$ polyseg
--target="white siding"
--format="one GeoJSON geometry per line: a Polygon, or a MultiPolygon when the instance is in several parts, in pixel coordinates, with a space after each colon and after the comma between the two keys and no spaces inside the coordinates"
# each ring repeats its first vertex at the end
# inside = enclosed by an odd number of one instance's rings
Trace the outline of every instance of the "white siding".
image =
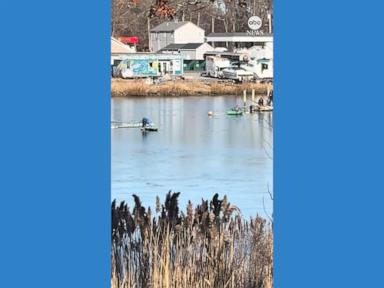
{"type": "Polygon", "coordinates": [[[135,46],[130,46],[123,43],[112,37],[111,38],[111,53],[135,53],[136,51],[136,50],[135,46]]]}
{"type": "Polygon", "coordinates": [[[196,54],[195,50],[181,50],[180,53],[182,56],[184,60],[196,60],[196,54]]]}
{"type": "Polygon", "coordinates": [[[200,43],[204,43],[205,38],[205,34],[204,30],[192,23],[187,23],[172,32],[150,32],[150,48],[151,52],[156,52],[160,50],[170,44],[175,44],[200,43]]]}
{"type": "Polygon", "coordinates": [[[175,32],[175,36],[174,43],[178,44],[191,43],[203,43],[205,38],[205,33],[203,29],[192,23],[188,23],[178,28],[175,32]]]}
{"type": "Polygon", "coordinates": [[[151,32],[150,37],[151,35],[151,42],[150,40],[151,46],[150,48],[151,52],[156,52],[167,46],[167,45],[175,43],[174,40],[174,33],[172,32],[151,32]]]}
{"type": "Polygon", "coordinates": [[[196,60],[204,60],[204,54],[209,51],[213,51],[215,49],[212,46],[207,43],[205,43],[200,46],[200,47],[197,48],[195,58],[196,56],[196,60]]]}

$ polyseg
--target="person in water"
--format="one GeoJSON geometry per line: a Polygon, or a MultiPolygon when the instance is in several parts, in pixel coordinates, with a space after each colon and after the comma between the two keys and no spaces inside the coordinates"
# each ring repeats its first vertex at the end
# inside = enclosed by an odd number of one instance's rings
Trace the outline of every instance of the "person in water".
{"type": "Polygon", "coordinates": [[[264,106],[264,100],[262,96],[261,96],[258,101],[258,105],[260,106],[264,106]]]}
{"type": "Polygon", "coordinates": [[[143,128],[149,125],[150,121],[149,123],[149,119],[144,117],[142,120],[142,126],[143,128]]]}

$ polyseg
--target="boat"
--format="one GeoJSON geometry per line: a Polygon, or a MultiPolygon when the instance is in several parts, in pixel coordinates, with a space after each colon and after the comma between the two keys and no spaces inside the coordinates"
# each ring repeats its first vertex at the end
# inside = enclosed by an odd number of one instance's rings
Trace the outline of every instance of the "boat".
{"type": "Polygon", "coordinates": [[[158,130],[158,128],[157,127],[148,125],[149,126],[142,127],[141,130],[143,132],[157,132],[158,130]]]}
{"type": "Polygon", "coordinates": [[[239,110],[236,110],[232,109],[227,111],[227,115],[238,116],[243,114],[243,111],[239,110]]]}

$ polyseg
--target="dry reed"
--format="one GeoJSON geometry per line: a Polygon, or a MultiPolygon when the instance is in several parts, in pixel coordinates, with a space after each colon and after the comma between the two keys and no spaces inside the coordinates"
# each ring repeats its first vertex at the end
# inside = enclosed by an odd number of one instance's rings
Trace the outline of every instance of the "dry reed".
{"type": "Polygon", "coordinates": [[[138,196],[133,195],[135,204],[132,213],[125,202],[118,204],[113,200],[112,207],[112,263],[111,288],[177,288],[272,288],[273,237],[271,224],[260,217],[252,218],[248,221],[243,219],[237,207],[229,203],[226,196],[220,200],[216,193],[211,201],[203,201],[194,208],[191,202],[188,203],[185,213],[179,211],[178,202],[179,193],[173,193],[169,191],[163,205],[157,197],[156,204],[156,216],[152,216],[152,211],[143,207],[138,196]]]}
{"type": "Polygon", "coordinates": [[[256,94],[266,94],[269,84],[254,83],[248,82],[238,84],[227,82],[221,82],[194,80],[180,80],[168,81],[161,84],[150,84],[144,80],[125,80],[112,78],[111,85],[111,93],[112,97],[143,96],[183,96],[206,95],[241,95],[244,89],[250,92],[253,88],[256,94]]]}

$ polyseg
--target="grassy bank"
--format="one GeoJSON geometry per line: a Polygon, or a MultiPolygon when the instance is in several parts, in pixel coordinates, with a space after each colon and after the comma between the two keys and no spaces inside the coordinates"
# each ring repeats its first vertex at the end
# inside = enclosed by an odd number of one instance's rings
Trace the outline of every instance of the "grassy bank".
{"type": "Polygon", "coordinates": [[[168,81],[164,83],[156,85],[150,84],[143,80],[134,80],[112,79],[111,84],[111,93],[112,97],[143,96],[183,96],[206,95],[241,95],[246,88],[250,94],[252,89],[255,89],[255,93],[259,95],[262,94],[266,95],[268,84],[246,83],[237,84],[233,83],[227,83],[211,81],[193,80],[182,80],[168,81]]]}
{"type": "Polygon", "coordinates": [[[229,203],[226,197],[220,200],[216,194],[211,201],[203,201],[194,208],[190,201],[185,212],[179,211],[178,202],[179,193],[173,193],[169,192],[163,205],[157,197],[155,214],[143,207],[138,197],[134,195],[134,205],[131,211],[125,203],[112,203],[112,265],[111,288],[133,287],[140,288],[194,288],[198,287],[203,288],[272,288],[273,238],[271,224],[259,217],[247,220],[243,219],[237,207],[229,203]]]}

